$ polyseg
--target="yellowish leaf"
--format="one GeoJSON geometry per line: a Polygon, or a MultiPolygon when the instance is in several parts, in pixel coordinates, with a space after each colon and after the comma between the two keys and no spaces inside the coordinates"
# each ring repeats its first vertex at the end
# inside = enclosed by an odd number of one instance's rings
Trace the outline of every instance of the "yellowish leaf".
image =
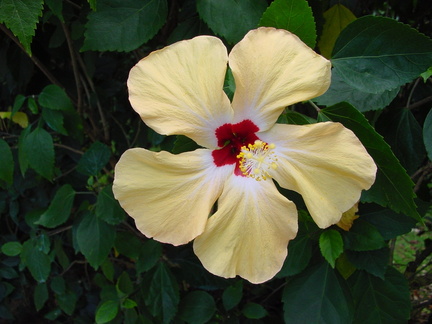
{"type": "MultiPolygon", "coordinates": [[[[16,112],[12,117],[12,121],[18,124],[23,128],[26,128],[28,125],[28,115],[22,112],[16,112]]],[[[10,112],[0,112],[0,118],[5,119],[10,119],[12,113],[10,112]]]]}

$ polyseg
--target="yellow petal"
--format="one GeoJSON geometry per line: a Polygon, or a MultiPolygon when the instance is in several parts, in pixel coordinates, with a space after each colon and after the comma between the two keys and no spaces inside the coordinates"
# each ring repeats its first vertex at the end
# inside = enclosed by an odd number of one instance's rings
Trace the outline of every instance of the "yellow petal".
{"type": "Polygon", "coordinates": [[[359,200],[362,189],[369,189],[375,180],[376,165],[356,136],[348,129],[338,123],[326,122],[309,125],[283,125],[277,124],[267,132],[259,134],[260,139],[276,145],[275,152],[278,168],[274,171],[274,179],[283,187],[297,192],[301,194],[311,215],[319,227],[324,228],[336,223],[340,220],[342,214],[354,205],[359,200]]]}
{"type": "Polygon", "coordinates": [[[355,219],[359,218],[359,215],[355,214],[358,212],[358,204],[357,202],[354,206],[342,214],[342,216],[340,220],[336,225],[346,231],[349,231],[352,226],[355,219]]]}
{"type": "Polygon", "coordinates": [[[193,39],[179,42],[152,53],[143,59],[131,70],[128,81],[129,97],[132,106],[146,124],[160,134],[169,135],[175,134],[186,135],[202,146],[209,148],[217,148],[217,141],[214,134],[215,129],[225,123],[231,122],[233,112],[229,100],[223,91],[223,85],[228,61],[226,48],[220,40],[214,37],[206,36],[200,36],[193,39]]]}
{"type": "Polygon", "coordinates": [[[317,54],[300,40],[297,36],[285,30],[280,30],[272,28],[263,27],[251,31],[233,48],[229,56],[229,63],[235,79],[236,89],[233,100],[233,105],[235,117],[235,122],[250,118],[262,131],[268,129],[274,124],[284,108],[289,105],[316,97],[324,93],[329,88],[331,75],[330,69],[331,65],[329,61],[317,54]]]}
{"type": "Polygon", "coordinates": [[[136,148],[125,152],[117,164],[115,170],[115,178],[113,188],[114,195],[128,214],[135,219],[137,228],[145,235],[165,243],[170,243],[174,245],[184,244],[192,240],[203,231],[212,206],[221,193],[224,181],[233,171],[234,166],[218,167],[214,166],[211,150],[201,149],[176,155],[165,152],[156,153],[144,149],[136,148]]]}
{"type": "Polygon", "coordinates": [[[251,178],[232,176],[227,182],[218,203],[218,211],[209,219],[204,233],[196,238],[194,242],[194,251],[206,269],[216,275],[228,278],[238,275],[254,283],[260,283],[271,279],[281,268],[286,257],[288,242],[296,236],[297,230],[297,212],[294,204],[280,194],[271,180],[263,181],[257,181],[251,178]]]}

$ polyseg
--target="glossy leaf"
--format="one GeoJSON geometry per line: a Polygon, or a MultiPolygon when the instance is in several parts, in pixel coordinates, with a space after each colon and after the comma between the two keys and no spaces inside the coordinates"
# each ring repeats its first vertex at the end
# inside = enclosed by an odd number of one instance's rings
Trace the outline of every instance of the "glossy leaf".
{"type": "Polygon", "coordinates": [[[12,152],[7,142],[0,138],[0,154],[1,158],[0,169],[0,180],[4,180],[7,184],[12,184],[13,181],[14,163],[12,152]]]}
{"type": "Polygon", "coordinates": [[[120,206],[117,200],[113,197],[112,186],[111,184],[102,189],[99,193],[97,199],[95,211],[96,216],[108,223],[112,225],[116,225],[122,222],[125,218],[125,214],[123,210],[120,206]]]}
{"type": "Polygon", "coordinates": [[[208,293],[204,291],[194,291],[187,294],[180,302],[179,307],[178,317],[187,323],[207,323],[213,316],[216,310],[215,302],[212,296],[208,293]]]}
{"type": "Polygon", "coordinates": [[[111,155],[110,149],[104,144],[100,142],[94,142],[90,147],[83,155],[79,161],[77,167],[77,171],[84,174],[89,176],[93,175],[97,175],[97,174],[108,162],[111,155]]]}
{"type": "Polygon", "coordinates": [[[96,51],[132,51],[151,39],[165,23],[168,12],[167,0],[97,0],[97,10],[89,15],[86,27],[84,44],[82,48],[83,51],[93,50],[96,51]]]}
{"type": "Polygon", "coordinates": [[[74,108],[72,103],[70,99],[64,90],[58,86],[53,84],[45,87],[40,94],[38,98],[38,101],[41,106],[53,110],[68,111],[72,111],[74,108]]]}
{"type": "Polygon", "coordinates": [[[371,189],[363,193],[362,200],[369,202],[374,202],[383,206],[387,206],[397,212],[405,213],[415,219],[420,220],[414,201],[413,183],[408,175],[394,155],[387,143],[383,139],[372,127],[363,115],[350,105],[346,103],[342,103],[328,108],[322,109],[319,114],[325,118],[333,121],[342,123],[344,126],[352,130],[361,141],[374,160],[379,170],[374,184],[371,189]]]}
{"type": "Polygon", "coordinates": [[[343,251],[343,241],[342,237],[338,231],[331,229],[322,232],[319,238],[319,245],[321,253],[328,262],[334,269],[336,259],[340,256],[343,251]]]}
{"type": "Polygon", "coordinates": [[[39,220],[34,223],[40,225],[50,228],[54,228],[66,222],[70,216],[73,203],[75,195],[75,190],[68,184],[61,186],[56,193],[47,210],[40,216],[39,220]]]}
{"type": "Polygon", "coordinates": [[[260,26],[273,27],[280,29],[285,29],[295,34],[306,44],[311,48],[315,48],[316,36],[316,29],[314,17],[311,9],[307,1],[303,0],[275,0],[269,6],[262,16],[259,24],[260,26]]]}
{"type": "Polygon", "coordinates": [[[412,80],[429,68],[432,60],[432,40],[408,26],[388,18],[373,16],[368,16],[357,19],[344,29],[337,40],[333,51],[332,62],[334,69],[346,83],[363,92],[371,92],[377,94],[394,89],[412,80]]]}
{"type": "Polygon", "coordinates": [[[112,300],[108,300],[108,301],[103,302],[97,310],[95,320],[97,324],[101,324],[106,323],[112,320],[116,317],[117,314],[119,309],[119,305],[117,301],[112,300]]]}
{"type": "Polygon", "coordinates": [[[229,43],[233,44],[240,41],[248,31],[258,26],[259,20],[267,6],[267,2],[264,0],[197,0],[197,8],[200,16],[216,34],[226,39],[229,43]]]}

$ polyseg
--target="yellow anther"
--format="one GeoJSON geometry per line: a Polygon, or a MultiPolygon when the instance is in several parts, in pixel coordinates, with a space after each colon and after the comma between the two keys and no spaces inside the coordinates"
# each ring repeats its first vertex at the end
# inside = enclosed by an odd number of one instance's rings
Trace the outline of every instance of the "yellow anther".
{"type": "Polygon", "coordinates": [[[248,144],[248,146],[243,146],[240,153],[236,156],[239,158],[239,167],[243,174],[246,176],[253,178],[258,181],[265,180],[272,177],[268,172],[277,168],[277,159],[273,151],[276,146],[272,143],[268,144],[260,140],[256,140],[253,144],[248,144]]]}

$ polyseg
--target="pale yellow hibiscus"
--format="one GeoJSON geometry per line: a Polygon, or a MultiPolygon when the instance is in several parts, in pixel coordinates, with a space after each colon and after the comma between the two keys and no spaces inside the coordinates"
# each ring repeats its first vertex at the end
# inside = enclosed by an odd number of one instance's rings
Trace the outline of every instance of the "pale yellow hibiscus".
{"type": "Polygon", "coordinates": [[[255,284],[269,280],[280,270],[287,255],[288,242],[297,235],[297,211],[294,204],[278,192],[273,179],[282,187],[301,193],[311,215],[320,228],[324,228],[338,222],[343,214],[359,199],[362,190],[370,188],[375,179],[376,167],[372,159],[354,134],[340,124],[329,122],[303,126],[274,124],[286,106],[321,95],[328,89],[330,81],[330,62],[316,53],[289,32],[272,28],[260,28],[249,32],[228,54],[226,48],[217,37],[203,36],[179,42],[152,53],[143,59],[131,70],[128,82],[130,103],[145,123],[162,135],[187,135],[204,148],[176,155],[166,152],[155,153],[139,147],[125,151],[116,167],[113,191],[121,205],[134,220],[139,230],[145,235],[159,241],[176,245],[185,244],[195,239],[193,249],[205,268],[212,273],[226,278],[238,275],[255,284]],[[228,62],[233,72],[236,88],[232,104],[222,90],[228,62]],[[217,211],[212,215],[211,210],[217,201],[217,211]]]}

